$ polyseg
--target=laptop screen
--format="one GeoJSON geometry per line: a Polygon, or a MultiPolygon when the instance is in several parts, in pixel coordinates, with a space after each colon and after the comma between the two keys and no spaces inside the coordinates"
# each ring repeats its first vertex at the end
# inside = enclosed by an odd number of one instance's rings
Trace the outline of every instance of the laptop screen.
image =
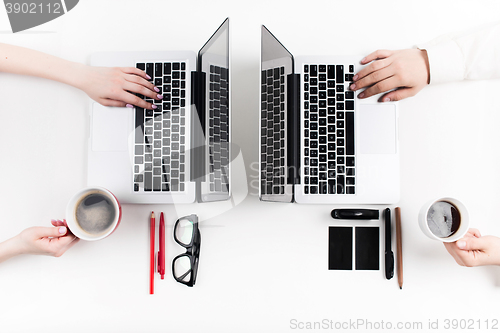
{"type": "Polygon", "coordinates": [[[261,46],[261,105],[260,120],[261,124],[260,147],[261,151],[260,158],[260,195],[263,200],[268,200],[271,196],[274,200],[288,202],[292,201],[292,174],[293,168],[290,168],[293,158],[291,154],[293,146],[289,144],[289,136],[293,136],[293,127],[295,114],[287,115],[293,111],[293,103],[289,105],[288,98],[294,97],[293,93],[289,95],[288,91],[290,87],[294,87],[293,83],[289,86],[288,81],[293,79],[293,56],[270,32],[266,27],[262,25],[261,46]]]}
{"type": "Polygon", "coordinates": [[[210,65],[219,65],[227,69],[229,68],[229,18],[226,19],[217,30],[199,51],[199,61],[198,66],[200,66],[198,69],[208,74],[210,65]]]}
{"type": "Polygon", "coordinates": [[[286,74],[292,73],[293,69],[293,56],[277,39],[265,26],[262,26],[261,53],[261,61],[262,69],[266,69],[284,65],[285,67],[286,74]]]}
{"type": "Polygon", "coordinates": [[[201,126],[203,137],[198,141],[200,145],[199,153],[204,161],[201,166],[200,200],[207,201],[225,200],[229,198],[229,167],[231,151],[230,146],[230,90],[229,19],[226,19],[204,46],[200,50],[198,56],[198,68],[200,96],[197,110],[201,126]]]}

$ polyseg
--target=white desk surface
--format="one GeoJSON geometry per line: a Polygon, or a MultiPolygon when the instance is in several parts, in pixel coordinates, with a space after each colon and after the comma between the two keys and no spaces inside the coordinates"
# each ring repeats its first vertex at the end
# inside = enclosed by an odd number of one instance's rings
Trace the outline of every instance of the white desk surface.
{"type": "MultiPolygon", "coordinates": [[[[235,179],[235,196],[244,200],[230,210],[226,204],[195,204],[176,207],[165,205],[124,205],[122,224],[112,236],[99,242],[80,242],[60,258],[37,256],[18,257],[0,264],[0,332],[278,332],[301,331],[298,323],[333,321],[333,325],[365,320],[371,322],[373,330],[391,325],[421,323],[424,332],[437,319],[442,331],[447,320],[465,320],[477,331],[500,321],[500,267],[463,268],[457,265],[441,244],[426,238],[416,225],[419,208],[429,199],[445,196],[458,197],[468,208],[472,225],[485,234],[500,235],[499,213],[500,193],[500,153],[497,148],[500,141],[500,80],[464,82],[425,88],[419,95],[400,102],[401,195],[404,259],[404,287],[400,291],[396,278],[386,281],[381,260],[381,271],[329,271],[327,264],[328,226],[337,225],[328,215],[335,206],[260,203],[255,189],[258,140],[260,24],[265,24],[293,54],[367,54],[379,48],[396,49],[407,48],[443,34],[498,20],[500,5],[497,1],[357,1],[354,7],[350,1],[138,1],[85,0],[63,17],[23,33],[11,34],[5,10],[0,10],[0,42],[29,47],[75,61],[88,62],[90,53],[108,50],[198,50],[227,15],[231,18],[232,54],[233,142],[241,147],[248,177],[235,179]],[[192,289],[176,283],[171,276],[170,262],[181,250],[169,235],[176,216],[192,212],[199,214],[203,239],[197,285],[192,289]],[[164,211],[168,222],[166,279],[156,278],[155,296],[148,295],[149,263],[148,213],[164,211]]],[[[86,186],[86,150],[89,127],[88,96],[74,88],[37,78],[0,74],[0,145],[1,165],[0,237],[2,241],[33,225],[50,225],[50,218],[64,218],[65,204],[77,190],[86,186]]],[[[358,331],[370,331],[370,326],[358,326],[358,331]]]]}

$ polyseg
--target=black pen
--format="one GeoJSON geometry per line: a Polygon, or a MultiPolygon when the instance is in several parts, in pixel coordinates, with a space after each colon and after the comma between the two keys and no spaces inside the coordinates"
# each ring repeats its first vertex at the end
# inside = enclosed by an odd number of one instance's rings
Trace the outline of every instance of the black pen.
{"type": "Polygon", "coordinates": [[[331,211],[331,217],[335,219],[358,220],[366,220],[379,219],[379,210],[369,209],[335,209],[331,211]]]}
{"type": "Polygon", "coordinates": [[[394,273],[394,256],[391,247],[391,211],[389,207],[384,210],[385,224],[385,271],[387,280],[392,279],[394,273]]]}

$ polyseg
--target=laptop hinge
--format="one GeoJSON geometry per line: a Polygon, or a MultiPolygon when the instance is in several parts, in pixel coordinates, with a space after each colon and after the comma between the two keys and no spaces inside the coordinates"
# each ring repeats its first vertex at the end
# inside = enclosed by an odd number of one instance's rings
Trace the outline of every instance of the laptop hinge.
{"type": "Polygon", "coordinates": [[[288,175],[287,184],[300,184],[299,170],[300,166],[300,113],[300,74],[289,74],[287,78],[287,141],[288,147],[287,151],[288,167],[288,175]]]}
{"type": "Polygon", "coordinates": [[[191,128],[192,129],[191,136],[192,143],[190,153],[190,181],[197,181],[201,180],[205,173],[205,112],[205,73],[201,72],[191,72],[191,117],[192,121],[191,128]]]}

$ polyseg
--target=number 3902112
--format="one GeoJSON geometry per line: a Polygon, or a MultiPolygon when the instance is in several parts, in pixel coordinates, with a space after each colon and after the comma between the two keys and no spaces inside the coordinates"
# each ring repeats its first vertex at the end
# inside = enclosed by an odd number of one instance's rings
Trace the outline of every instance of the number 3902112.
{"type": "Polygon", "coordinates": [[[7,14],[15,13],[16,14],[20,13],[27,14],[49,13],[56,14],[62,14],[62,9],[61,4],[56,2],[52,3],[43,4],[29,3],[19,3],[13,2],[15,3],[5,3],[6,11],[7,9],[7,14]]]}

